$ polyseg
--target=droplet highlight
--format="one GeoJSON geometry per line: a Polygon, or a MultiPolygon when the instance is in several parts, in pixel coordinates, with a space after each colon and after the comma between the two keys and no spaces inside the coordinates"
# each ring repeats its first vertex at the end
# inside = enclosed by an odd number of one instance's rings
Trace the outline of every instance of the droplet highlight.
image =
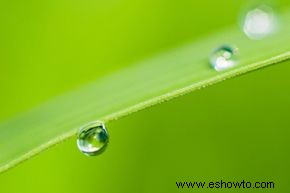
{"type": "Polygon", "coordinates": [[[238,59],[237,55],[238,49],[235,47],[227,45],[223,45],[214,50],[211,54],[210,59],[210,63],[213,68],[217,71],[221,71],[226,70],[233,67],[237,65],[238,61],[238,59]]]}
{"type": "Polygon", "coordinates": [[[265,5],[259,5],[254,8],[249,10],[246,14],[243,21],[243,30],[246,35],[251,39],[255,40],[259,40],[264,38],[274,33],[277,29],[277,16],[272,8],[272,7],[265,5]]]}
{"type": "Polygon", "coordinates": [[[98,121],[91,123],[81,128],[78,134],[77,143],[79,150],[88,156],[94,156],[98,155],[103,152],[106,148],[108,144],[109,140],[109,136],[107,131],[103,122],[99,121],[98,121]]]}

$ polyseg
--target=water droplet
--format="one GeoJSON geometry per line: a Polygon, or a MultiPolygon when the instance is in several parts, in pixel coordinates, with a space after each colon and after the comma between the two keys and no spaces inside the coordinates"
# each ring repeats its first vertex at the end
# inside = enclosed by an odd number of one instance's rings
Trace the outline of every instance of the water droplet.
{"type": "Polygon", "coordinates": [[[266,5],[260,5],[250,10],[246,13],[243,23],[243,30],[246,35],[251,39],[258,40],[262,39],[270,35],[277,30],[277,19],[276,15],[271,7],[266,5]]]}
{"type": "Polygon", "coordinates": [[[231,46],[225,45],[219,47],[213,51],[210,57],[210,63],[215,70],[218,71],[222,71],[233,67],[238,63],[237,54],[237,48],[231,46]]]}
{"type": "Polygon", "coordinates": [[[101,121],[98,121],[91,123],[81,128],[78,134],[77,145],[80,151],[89,156],[94,156],[99,154],[103,152],[105,149],[107,145],[109,140],[109,136],[104,124],[105,123],[99,122],[101,121]]]}

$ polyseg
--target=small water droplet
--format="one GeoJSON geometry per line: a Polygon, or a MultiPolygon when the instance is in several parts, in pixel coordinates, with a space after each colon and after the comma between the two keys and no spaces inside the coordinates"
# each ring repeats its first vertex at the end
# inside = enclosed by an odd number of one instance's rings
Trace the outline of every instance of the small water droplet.
{"type": "Polygon", "coordinates": [[[91,123],[81,128],[78,134],[77,145],[80,151],[89,156],[94,156],[99,154],[103,152],[105,149],[107,145],[109,140],[109,136],[107,131],[103,122],[99,121],[98,121],[91,123]]]}
{"type": "Polygon", "coordinates": [[[231,46],[225,45],[219,47],[213,51],[210,57],[210,63],[215,70],[218,71],[222,71],[233,67],[238,63],[237,54],[237,48],[231,46]]]}
{"type": "Polygon", "coordinates": [[[243,25],[243,30],[246,35],[251,39],[258,40],[262,39],[270,35],[276,31],[277,27],[277,17],[273,10],[270,6],[264,5],[259,5],[254,8],[249,10],[246,14],[244,18],[243,25]]]}

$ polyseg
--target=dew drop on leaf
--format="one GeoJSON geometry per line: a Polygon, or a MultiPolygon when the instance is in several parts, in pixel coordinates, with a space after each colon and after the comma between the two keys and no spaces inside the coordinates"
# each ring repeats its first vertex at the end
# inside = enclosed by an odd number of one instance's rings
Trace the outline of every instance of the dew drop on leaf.
{"type": "Polygon", "coordinates": [[[219,47],[212,52],[210,56],[210,63],[213,68],[217,71],[221,71],[226,70],[233,67],[238,63],[237,52],[237,48],[228,45],[224,45],[219,47]]]}
{"type": "Polygon", "coordinates": [[[91,123],[81,128],[78,134],[77,143],[79,150],[88,156],[94,156],[99,154],[103,152],[107,146],[108,145],[109,137],[108,133],[103,122],[99,121],[98,121],[91,123]]]}
{"type": "Polygon", "coordinates": [[[251,39],[255,40],[259,40],[264,38],[270,35],[277,30],[277,16],[274,11],[270,6],[264,5],[259,5],[254,8],[249,10],[244,17],[242,27],[245,34],[251,39]]]}

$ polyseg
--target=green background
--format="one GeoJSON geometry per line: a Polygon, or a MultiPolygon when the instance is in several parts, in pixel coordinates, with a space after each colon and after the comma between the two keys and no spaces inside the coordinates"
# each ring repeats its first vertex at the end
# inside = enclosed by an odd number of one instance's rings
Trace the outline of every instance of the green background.
{"type": "MultiPolygon", "coordinates": [[[[108,150],[98,157],[86,157],[77,150],[75,137],[0,175],[0,193],[34,192],[182,192],[289,192],[290,167],[289,162],[290,138],[289,124],[290,102],[289,81],[290,61],[283,63],[224,82],[148,109],[111,123],[107,125],[111,137],[108,150]],[[221,181],[275,181],[275,189],[215,189],[209,190],[177,189],[175,181],[221,181]]],[[[4,120],[61,94],[126,67],[134,63],[185,43],[204,38],[229,25],[239,26],[240,14],[252,3],[244,1],[204,1],[200,2],[190,1],[134,0],[80,1],[51,0],[37,1],[33,0],[23,1],[12,0],[0,3],[1,26],[0,35],[0,83],[1,101],[0,120],[4,120]]],[[[285,10],[289,3],[285,1],[270,1],[279,12],[285,10]]]]}

